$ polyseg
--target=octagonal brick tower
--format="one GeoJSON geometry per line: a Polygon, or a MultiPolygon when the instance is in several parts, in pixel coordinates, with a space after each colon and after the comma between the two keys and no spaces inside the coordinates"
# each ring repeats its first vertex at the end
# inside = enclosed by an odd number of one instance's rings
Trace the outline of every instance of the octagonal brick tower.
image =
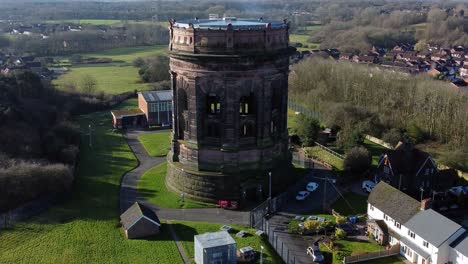
{"type": "Polygon", "coordinates": [[[248,190],[255,189],[268,190],[267,171],[273,171],[275,185],[281,183],[281,175],[275,172],[278,167],[290,166],[290,154],[288,148],[287,107],[289,55],[296,50],[289,46],[289,35],[287,22],[259,19],[239,19],[231,18],[208,20],[196,19],[171,22],[169,50],[173,97],[173,129],[171,150],[168,155],[168,173],[165,184],[172,190],[198,200],[213,202],[222,199],[244,199],[248,190]]]}

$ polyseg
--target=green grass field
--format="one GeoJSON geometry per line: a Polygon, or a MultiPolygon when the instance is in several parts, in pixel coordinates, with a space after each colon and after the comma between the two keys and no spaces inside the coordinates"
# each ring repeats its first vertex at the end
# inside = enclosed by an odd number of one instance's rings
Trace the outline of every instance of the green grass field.
{"type": "MultiPolygon", "coordinates": [[[[237,249],[247,246],[251,246],[256,251],[260,253],[260,245],[264,245],[263,256],[264,263],[283,263],[268,242],[267,238],[265,236],[259,237],[254,234],[255,230],[232,225],[233,229],[231,234],[237,244],[237,249]],[[248,231],[249,235],[242,238],[235,237],[235,233],[241,230],[248,231]]],[[[190,257],[194,258],[194,235],[201,234],[208,232],[214,232],[218,231],[222,224],[216,224],[196,222],[174,222],[174,228],[180,239],[185,250],[190,257]]]]}
{"type": "Polygon", "coordinates": [[[95,124],[93,148],[89,149],[87,137],[83,137],[75,185],[70,199],[38,216],[27,221],[15,224],[14,228],[7,230],[0,229],[0,263],[158,263],[162,264],[171,263],[183,263],[175,244],[164,226],[161,235],[149,240],[129,240],[125,239],[119,227],[118,198],[120,180],[123,174],[137,166],[137,161],[121,134],[111,132],[109,124],[111,120],[108,111],[104,111],[78,118],[79,125],[84,129],[91,123],[95,124]]]}
{"type": "MultiPolygon", "coordinates": [[[[357,241],[343,240],[339,240],[334,242],[335,246],[339,247],[339,251],[342,251],[346,255],[350,255],[354,252],[362,252],[360,253],[369,252],[373,252],[385,249],[383,247],[374,242],[365,242],[357,241]]],[[[327,247],[320,243],[320,248],[324,255],[326,259],[332,259],[332,264],[339,264],[343,263],[342,260],[339,260],[336,253],[338,251],[331,252],[327,247]]],[[[368,263],[378,263],[373,260],[368,263]]],[[[384,263],[394,263],[392,262],[381,262],[384,263]]],[[[397,263],[402,263],[400,262],[394,262],[397,263]]]]}
{"type": "Polygon", "coordinates": [[[132,66],[116,66],[104,65],[100,66],[81,66],[71,67],[69,71],[52,82],[59,89],[65,90],[68,84],[72,83],[76,86],[78,91],[80,91],[80,82],[83,77],[87,75],[92,76],[96,81],[96,92],[103,92],[111,94],[115,94],[137,90],[148,90],[147,85],[139,83],[138,69],[132,66]]]}
{"type": "Polygon", "coordinates": [[[166,156],[168,152],[168,148],[170,147],[170,136],[171,132],[164,131],[166,132],[158,132],[149,134],[145,134],[138,137],[138,139],[148,153],[150,155],[154,157],[161,157],[166,156]]]}
{"type": "Polygon", "coordinates": [[[215,207],[215,205],[213,204],[204,203],[191,200],[189,198],[185,197],[183,205],[181,202],[181,196],[168,190],[165,183],[165,179],[167,171],[167,163],[163,163],[156,166],[144,173],[138,183],[138,189],[145,199],[153,203],[162,207],[179,209],[180,208],[198,208],[215,207]]]}
{"type": "Polygon", "coordinates": [[[156,55],[165,55],[167,50],[167,45],[156,45],[154,46],[146,46],[132,47],[111,49],[97,52],[81,54],[82,56],[86,57],[105,58],[109,58],[115,61],[122,61],[128,63],[132,63],[136,58],[141,57],[146,57],[156,55]]]}
{"type": "Polygon", "coordinates": [[[374,143],[366,139],[364,141],[364,145],[370,153],[372,156],[372,166],[376,167],[378,164],[379,159],[382,154],[383,154],[390,150],[380,145],[374,143]]]}
{"type": "Polygon", "coordinates": [[[289,38],[291,43],[300,43],[304,46],[302,47],[296,48],[300,51],[305,50],[315,49],[319,48],[320,43],[314,43],[308,42],[308,40],[310,37],[310,35],[302,34],[290,34],[289,38]],[[308,47],[309,48],[305,48],[306,44],[308,47]]]}
{"type": "Polygon", "coordinates": [[[343,216],[357,215],[366,214],[367,212],[367,196],[364,196],[350,192],[348,193],[343,194],[344,198],[344,200],[341,196],[336,202],[331,205],[331,207],[343,216]],[[352,208],[347,204],[349,203],[352,207],[352,208]],[[345,202],[347,201],[348,203],[345,202]]]}
{"type": "Polygon", "coordinates": [[[363,262],[360,262],[360,264],[402,264],[406,263],[397,257],[395,256],[391,256],[393,257],[388,257],[384,258],[371,260],[363,262]]]}
{"type": "Polygon", "coordinates": [[[343,160],[333,155],[317,146],[312,146],[314,147],[306,147],[305,150],[308,155],[313,158],[326,163],[330,165],[338,172],[343,171],[344,167],[343,166],[343,160]]]}

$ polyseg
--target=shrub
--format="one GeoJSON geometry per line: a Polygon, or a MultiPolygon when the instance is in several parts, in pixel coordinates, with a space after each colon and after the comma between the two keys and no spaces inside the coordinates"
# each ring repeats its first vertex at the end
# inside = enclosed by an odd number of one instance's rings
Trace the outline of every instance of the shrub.
{"type": "Polygon", "coordinates": [[[317,230],[319,228],[320,224],[321,223],[316,220],[308,220],[304,222],[304,228],[307,230],[317,230]]]}
{"type": "Polygon", "coordinates": [[[343,162],[344,162],[344,169],[352,173],[362,173],[369,169],[371,165],[372,161],[372,159],[371,155],[367,149],[361,146],[357,147],[355,147],[348,151],[343,162]]]}
{"type": "Polygon", "coordinates": [[[68,167],[62,164],[45,164],[33,163],[22,161],[14,163],[12,166],[4,169],[0,169],[0,212],[14,208],[19,205],[37,198],[44,195],[66,192],[70,190],[73,182],[73,175],[68,167]]]}
{"type": "Polygon", "coordinates": [[[342,240],[342,239],[346,238],[346,233],[343,229],[339,228],[336,228],[335,233],[335,238],[338,240],[342,240]]]}
{"type": "Polygon", "coordinates": [[[416,143],[418,143],[423,142],[426,136],[425,133],[422,128],[421,128],[414,122],[410,122],[407,127],[407,135],[416,143]]]}
{"type": "Polygon", "coordinates": [[[343,251],[339,251],[335,252],[336,259],[340,260],[340,261],[344,259],[344,257],[345,257],[349,254],[345,254],[347,253],[343,251]]]}
{"type": "Polygon", "coordinates": [[[318,120],[312,118],[301,113],[296,117],[294,121],[295,121],[292,127],[293,133],[297,135],[302,143],[306,146],[312,146],[316,140],[320,129],[320,124],[318,120]]]}
{"type": "Polygon", "coordinates": [[[299,223],[300,223],[298,220],[294,219],[292,219],[290,223],[288,225],[288,232],[291,233],[299,233],[301,231],[299,227],[299,223]]]}
{"type": "Polygon", "coordinates": [[[393,128],[389,130],[382,135],[382,140],[392,145],[393,146],[397,145],[397,143],[403,140],[403,135],[400,130],[396,128],[393,128]]]}
{"type": "Polygon", "coordinates": [[[347,221],[346,217],[340,216],[337,215],[335,218],[336,219],[336,223],[338,224],[342,224],[347,222],[347,221]]]}

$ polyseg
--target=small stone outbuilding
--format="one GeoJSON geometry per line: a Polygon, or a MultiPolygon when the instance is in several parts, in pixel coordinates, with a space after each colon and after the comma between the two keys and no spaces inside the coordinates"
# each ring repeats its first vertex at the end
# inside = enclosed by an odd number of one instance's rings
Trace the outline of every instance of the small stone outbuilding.
{"type": "Polygon", "coordinates": [[[235,240],[231,236],[228,232],[224,231],[219,231],[221,232],[207,233],[203,234],[194,236],[195,248],[195,262],[198,264],[222,263],[225,264],[237,264],[237,248],[235,240]]]}
{"type": "Polygon", "coordinates": [[[155,235],[160,233],[161,224],[155,212],[151,209],[138,202],[136,202],[120,216],[122,227],[125,233],[125,235],[128,239],[141,238],[155,235]]]}

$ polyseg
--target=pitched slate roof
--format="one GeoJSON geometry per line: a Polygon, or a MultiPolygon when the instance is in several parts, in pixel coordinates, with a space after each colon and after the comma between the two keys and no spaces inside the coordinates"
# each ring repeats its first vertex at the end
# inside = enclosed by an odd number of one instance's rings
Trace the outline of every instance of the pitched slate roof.
{"type": "Polygon", "coordinates": [[[431,244],[438,247],[462,227],[456,223],[446,217],[431,209],[427,209],[419,212],[405,224],[406,227],[431,244]]]}
{"type": "Polygon", "coordinates": [[[133,226],[140,218],[145,217],[160,225],[160,221],[155,212],[151,209],[138,202],[136,202],[120,216],[122,225],[125,230],[127,230],[133,226]]]}
{"type": "Polygon", "coordinates": [[[465,231],[464,233],[453,242],[450,245],[450,247],[454,248],[456,250],[464,255],[464,256],[468,256],[468,231],[465,231]]]}
{"type": "Polygon", "coordinates": [[[227,231],[218,231],[220,232],[207,233],[199,235],[194,235],[194,240],[199,243],[202,247],[203,248],[208,248],[221,246],[226,245],[236,244],[235,240],[232,237],[227,231]]]}
{"type": "Polygon", "coordinates": [[[407,175],[415,175],[424,163],[426,159],[430,157],[428,153],[422,151],[414,148],[412,144],[399,142],[395,149],[390,151],[386,154],[390,162],[392,170],[394,175],[400,175],[398,174],[407,175]]]}
{"type": "Polygon", "coordinates": [[[155,91],[141,92],[141,94],[144,98],[146,102],[168,101],[172,100],[172,91],[170,90],[163,90],[159,91],[155,91]]]}
{"type": "Polygon", "coordinates": [[[400,223],[403,224],[407,222],[412,217],[418,213],[420,209],[420,203],[411,197],[395,188],[382,181],[373,188],[368,198],[368,203],[369,203],[400,223]]]}

